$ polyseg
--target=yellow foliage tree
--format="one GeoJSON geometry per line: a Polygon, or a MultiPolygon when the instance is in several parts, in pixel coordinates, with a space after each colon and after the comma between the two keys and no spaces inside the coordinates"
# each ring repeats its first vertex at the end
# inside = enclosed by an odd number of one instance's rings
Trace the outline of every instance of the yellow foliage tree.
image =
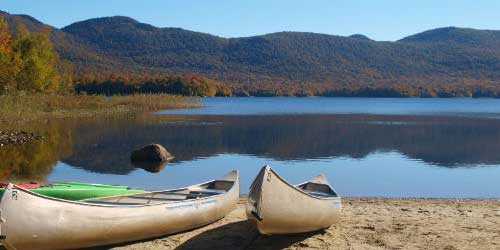
{"type": "Polygon", "coordinates": [[[13,51],[16,57],[20,58],[21,65],[20,70],[16,77],[17,89],[32,92],[54,92],[60,89],[60,78],[57,67],[59,59],[57,54],[52,47],[50,40],[50,30],[46,30],[40,33],[29,34],[26,36],[20,36],[16,41],[13,47],[13,51]]]}

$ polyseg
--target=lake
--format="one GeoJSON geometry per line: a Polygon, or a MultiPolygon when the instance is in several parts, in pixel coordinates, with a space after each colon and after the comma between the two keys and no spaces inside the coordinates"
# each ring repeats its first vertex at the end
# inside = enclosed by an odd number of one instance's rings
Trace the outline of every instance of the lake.
{"type": "Polygon", "coordinates": [[[0,175],[3,180],[62,181],[78,181],[117,184],[154,189],[165,189],[193,184],[218,177],[233,169],[240,169],[241,193],[247,193],[251,182],[261,167],[268,164],[293,183],[298,183],[321,173],[325,174],[339,193],[344,196],[411,197],[453,197],[500,198],[500,100],[494,99],[334,98],[202,98],[205,108],[161,111],[151,115],[126,117],[119,119],[97,119],[48,121],[25,128],[45,135],[47,139],[32,144],[0,148],[0,175]],[[164,168],[143,168],[132,165],[129,161],[130,151],[151,142],[163,144],[176,158],[164,168]]]}

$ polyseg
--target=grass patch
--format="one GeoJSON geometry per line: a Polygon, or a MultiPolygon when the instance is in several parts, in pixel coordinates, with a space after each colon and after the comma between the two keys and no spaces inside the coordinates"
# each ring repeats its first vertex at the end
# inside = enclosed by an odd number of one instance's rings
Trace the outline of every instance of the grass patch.
{"type": "Polygon", "coordinates": [[[189,108],[202,107],[201,103],[198,98],[163,94],[141,94],[122,96],[114,96],[110,97],[100,96],[74,95],[62,95],[30,94],[19,93],[11,95],[0,95],[0,122],[8,122],[29,121],[52,118],[82,117],[97,116],[107,116],[156,111],[164,109],[189,108]]]}

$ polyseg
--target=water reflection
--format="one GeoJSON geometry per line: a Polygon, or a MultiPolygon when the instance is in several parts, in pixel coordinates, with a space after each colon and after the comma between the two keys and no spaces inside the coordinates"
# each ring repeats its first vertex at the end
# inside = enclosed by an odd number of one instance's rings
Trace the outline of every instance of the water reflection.
{"type": "Polygon", "coordinates": [[[65,123],[57,122],[51,122],[47,123],[32,125],[29,131],[37,131],[45,136],[45,140],[34,141],[33,143],[22,145],[10,145],[0,148],[0,180],[31,181],[45,182],[47,176],[52,170],[52,166],[57,163],[60,159],[67,157],[73,154],[72,149],[72,133],[71,126],[65,123]]]}
{"type": "MultiPolygon", "coordinates": [[[[409,157],[430,164],[447,168],[495,165],[500,163],[500,120],[478,118],[426,116],[336,115],[277,115],[271,116],[154,116],[116,120],[64,120],[48,123],[30,130],[42,130],[47,139],[27,145],[0,148],[0,158],[2,162],[0,169],[1,179],[9,179],[44,180],[56,162],[61,161],[70,166],[97,173],[127,175],[137,168],[129,160],[131,150],[150,143],[160,143],[176,156],[173,163],[187,162],[197,159],[221,154],[248,155],[283,161],[319,159],[336,157],[363,158],[372,153],[397,151],[409,157]]],[[[161,171],[165,166],[138,166],[153,172],[161,171]]]]}
{"type": "Polygon", "coordinates": [[[500,120],[476,119],[460,117],[384,116],[350,115],[300,115],[298,116],[179,116],[156,122],[110,122],[105,125],[91,124],[84,125],[74,130],[75,137],[72,156],[64,159],[66,163],[93,171],[125,174],[134,168],[128,162],[128,153],[133,149],[148,143],[159,143],[166,146],[177,157],[174,161],[188,161],[201,157],[207,157],[224,153],[244,154],[283,160],[298,160],[345,156],[356,158],[362,158],[373,152],[384,151],[398,151],[412,158],[443,167],[456,167],[483,164],[499,164],[500,158],[500,120]]]}
{"type": "Polygon", "coordinates": [[[162,170],[167,166],[167,161],[161,162],[138,162],[136,161],[131,163],[137,168],[141,168],[149,172],[154,173],[158,173],[162,170]]]}

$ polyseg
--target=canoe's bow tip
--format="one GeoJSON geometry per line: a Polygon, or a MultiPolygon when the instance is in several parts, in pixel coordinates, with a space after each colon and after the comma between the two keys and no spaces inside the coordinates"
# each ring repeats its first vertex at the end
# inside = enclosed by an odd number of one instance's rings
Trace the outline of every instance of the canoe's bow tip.
{"type": "Polygon", "coordinates": [[[233,170],[227,173],[227,174],[220,178],[222,180],[235,181],[233,180],[237,179],[238,175],[238,170],[234,169],[236,170],[233,170]]]}
{"type": "Polygon", "coordinates": [[[310,181],[313,182],[317,183],[330,185],[330,184],[327,179],[325,175],[322,172],[321,174],[317,176],[312,178],[310,181]]]}

